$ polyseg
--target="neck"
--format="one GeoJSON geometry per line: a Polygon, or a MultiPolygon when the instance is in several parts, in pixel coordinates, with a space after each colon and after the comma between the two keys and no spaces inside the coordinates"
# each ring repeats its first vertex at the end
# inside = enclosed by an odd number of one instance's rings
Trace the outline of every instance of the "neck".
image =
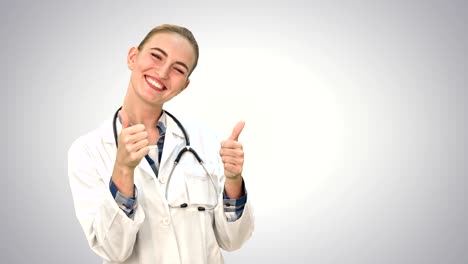
{"type": "Polygon", "coordinates": [[[127,114],[129,118],[130,123],[134,125],[135,124],[142,124],[146,126],[144,127],[151,128],[155,128],[158,121],[162,113],[162,106],[153,106],[145,104],[141,104],[133,103],[126,97],[123,104],[122,108],[127,114]]]}

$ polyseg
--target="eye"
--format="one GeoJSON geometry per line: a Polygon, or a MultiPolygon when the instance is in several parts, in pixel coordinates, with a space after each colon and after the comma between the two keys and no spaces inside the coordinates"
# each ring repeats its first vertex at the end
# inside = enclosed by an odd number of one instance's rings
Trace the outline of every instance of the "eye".
{"type": "Polygon", "coordinates": [[[184,75],[185,73],[185,71],[177,67],[175,67],[174,70],[175,70],[179,73],[184,75]]]}
{"type": "Polygon", "coordinates": [[[150,54],[155,58],[159,60],[163,59],[162,58],[159,54],[153,53],[150,54]]]}

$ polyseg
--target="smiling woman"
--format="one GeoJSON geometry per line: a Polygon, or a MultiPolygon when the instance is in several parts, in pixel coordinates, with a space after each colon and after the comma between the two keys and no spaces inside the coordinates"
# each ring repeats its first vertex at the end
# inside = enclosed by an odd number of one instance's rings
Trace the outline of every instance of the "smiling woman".
{"type": "Polygon", "coordinates": [[[189,77],[197,65],[198,57],[198,45],[189,29],[173,25],[163,25],[152,29],[138,47],[133,47],[128,51],[127,64],[131,74],[123,105],[115,114],[111,121],[107,121],[99,128],[77,139],[69,149],[69,177],[76,213],[91,248],[97,254],[107,263],[223,263],[222,249],[230,251],[240,248],[250,237],[253,231],[254,222],[242,174],[244,158],[243,145],[237,140],[245,123],[239,122],[229,137],[221,143],[211,129],[191,123],[185,127],[174,116],[163,109],[164,104],[185,90],[190,83],[189,77]],[[181,155],[187,153],[194,155],[181,155]]]}
{"type": "Polygon", "coordinates": [[[164,103],[170,100],[184,90],[189,84],[189,74],[194,67],[196,59],[194,49],[188,40],[184,37],[176,33],[160,32],[147,39],[146,43],[139,48],[132,47],[129,52],[127,61],[128,67],[132,72],[126,99],[129,105],[137,103],[142,103],[150,107],[156,107],[161,108],[164,103]]]}

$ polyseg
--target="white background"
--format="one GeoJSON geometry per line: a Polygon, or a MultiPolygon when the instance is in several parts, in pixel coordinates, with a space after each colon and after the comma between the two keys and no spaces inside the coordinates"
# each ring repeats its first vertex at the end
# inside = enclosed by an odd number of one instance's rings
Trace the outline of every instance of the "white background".
{"type": "Polygon", "coordinates": [[[110,117],[122,102],[130,75],[125,63],[128,49],[137,44],[152,27],[162,23],[180,24],[193,30],[201,48],[200,60],[189,88],[165,107],[174,114],[205,122],[227,137],[238,120],[245,119],[246,125],[240,139],[245,145],[246,161],[244,175],[256,215],[256,232],[241,250],[225,254],[226,263],[468,263],[467,174],[467,30],[468,5],[463,1],[179,1],[20,1],[3,1],[0,5],[1,67],[2,92],[0,110],[4,117],[1,132],[2,197],[0,263],[101,263],[88,246],[74,213],[67,175],[67,151],[72,141],[110,117]]]}

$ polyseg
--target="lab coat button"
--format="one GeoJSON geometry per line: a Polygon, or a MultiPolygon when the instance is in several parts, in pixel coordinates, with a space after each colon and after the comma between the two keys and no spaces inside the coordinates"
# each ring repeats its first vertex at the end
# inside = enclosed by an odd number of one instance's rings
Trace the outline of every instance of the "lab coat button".
{"type": "Polygon", "coordinates": [[[163,225],[167,226],[171,223],[170,222],[169,218],[166,217],[162,219],[161,222],[163,225]]]}
{"type": "Polygon", "coordinates": [[[163,185],[164,184],[166,183],[166,178],[162,177],[161,176],[160,181],[163,185]]]}

